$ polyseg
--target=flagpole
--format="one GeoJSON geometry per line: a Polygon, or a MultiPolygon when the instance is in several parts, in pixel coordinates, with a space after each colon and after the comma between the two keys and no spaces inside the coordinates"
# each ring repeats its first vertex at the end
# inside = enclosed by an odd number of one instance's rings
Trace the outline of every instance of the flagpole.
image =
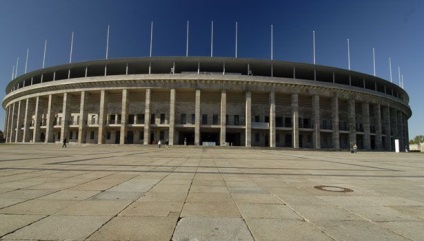
{"type": "Polygon", "coordinates": [[[398,65],[398,69],[399,81],[399,87],[400,85],[401,79],[401,75],[400,68],[398,65]]]}
{"type": "Polygon", "coordinates": [[[188,57],[189,45],[189,21],[187,21],[187,27],[186,42],[186,57],[188,57]]]}
{"type": "Polygon", "coordinates": [[[273,60],[273,26],[271,23],[271,60],[273,60]]]}
{"type": "Polygon", "coordinates": [[[73,47],[74,36],[74,32],[72,32],[71,37],[71,41],[70,52],[70,56],[69,63],[72,63],[72,59],[73,47]]]}
{"type": "Polygon", "coordinates": [[[108,58],[109,44],[109,39],[110,29],[110,25],[108,25],[107,34],[106,50],[106,61],[108,58]]]}
{"type": "Polygon", "coordinates": [[[237,54],[238,48],[238,22],[236,22],[235,27],[236,28],[235,31],[236,31],[235,36],[235,58],[239,57],[238,56],[238,52],[237,54]]]}
{"type": "Polygon", "coordinates": [[[27,68],[29,53],[29,48],[27,48],[26,58],[25,65],[25,75],[27,72],[27,68]]]}
{"type": "Polygon", "coordinates": [[[211,23],[211,57],[213,57],[213,20],[211,23]]]}
{"type": "Polygon", "coordinates": [[[15,74],[14,76],[15,72],[15,65],[13,65],[11,79],[13,80],[15,78],[15,74]]]}
{"type": "Polygon", "coordinates": [[[151,21],[151,26],[150,41],[150,55],[148,56],[152,57],[152,47],[153,33],[153,21],[151,21]]]}
{"type": "Polygon", "coordinates": [[[375,60],[375,50],[376,49],[372,48],[373,54],[373,73],[375,77],[376,75],[375,60]]]}
{"type": "Polygon", "coordinates": [[[316,64],[316,60],[315,49],[315,31],[313,31],[313,64],[316,64]]]}
{"type": "Polygon", "coordinates": [[[404,88],[404,78],[403,73],[401,77],[402,81],[401,87],[404,88]]]}
{"type": "Polygon", "coordinates": [[[44,52],[43,59],[42,68],[46,67],[45,66],[46,51],[47,47],[47,40],[45,40],[44,52]]]}
{"type": "Polygon", "coordinates": [[[350,63],[351,65],[350,60],[350,41],[351,40],[347,39],[348,54],[348,70],[351,70],[351,66],[350,63]]]}
{"type": "Polygon", "coordinates": [[[17,60],[15,72],[15,77],[19,76],[18,75],[18,70],[19,62],[19,58],[18,56],[17,60]]]}
{"type": "Polygon", "coordinates": [[[389,57],[389,63],[390,77],[390,81],[393,82],[392,75],[392,70],[391,57],[389,57]]]}

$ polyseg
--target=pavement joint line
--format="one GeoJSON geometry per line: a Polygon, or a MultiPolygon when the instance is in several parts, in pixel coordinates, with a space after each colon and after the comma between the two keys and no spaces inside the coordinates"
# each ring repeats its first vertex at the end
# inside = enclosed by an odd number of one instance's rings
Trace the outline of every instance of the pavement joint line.
{"type": "MultiPolygon", "coordinates": [[[[143,194],[143,195],[138,198],[139,199],[134,200],[127,205],[119,212],[113,216],[99,227],[99,228],[92,232],[86,239],[86,240],[88,239],[103,227],[113,219],[117,217],[125,210],[131,205],[142,198],[145,195],[143,194]]],[[[152,186],[145,192],[143,193],[148,193],[151,190],[157,185],[164,179],[172,173],[170,171],[170,173],[162,178],[162,179],[152,186]]],[[[134,177],[127,180],[112,187],[108,189],[108,190],[119,185],[123,183],[131,180],[137,177],[138,176],[134,176],[134,177]]]]}
{"type": "MultiPolygon", "coordinates": [[[[354,166],[364,167],[372,169],[377,169],[391,171],[398,171],[400,170],[392,169],[382,168],[371,166],[364,165],[354,164],[345,163],[336,161],[332,161],[320,159],[314,160],[311,157],[307,156],[302,159],[307,159],[313,161],[327,162],[331,163],[335,163],[343,165],[354,166]]],[[[281,154],[283,155],[295,157],[300,157],[297,155],[293,155],[281,154]]],[[[275,155],[277,154],[271,153],[275,155]]]]}
{"type": "MultiPolygon", "coordinates": [[[[353,177],[376,178],[424,178],[424,175],[407,175],[403,176],[387,175],[374,175],[358,174],[354,175],[350,174],[349,175],[345,174],[324,174],[302,173],[257,173],[249,172],[251,173],[231,172],[226,172],[221,174],[230,175],[238,174],[241,175],[261,175],[268,176],[266,175],[273,176],[307,176],[314,177],[312,176],[323,177],[353,177]]],[[[5,168],[0,168],[0,170],[29,170],[52,171],[86,171],[88,170],[80,169],[74,169],[52,168],[39,168],[9,167],[3,167],[5,168]]],[[[169,171],[165,171],[157,170],[159,171],[145,170],[119,170],[119,172],[136,172],[147,173],[151,172],[156,173],[154,172],[161,173],[166,173],[169,171]]],[[[93,169],[87,171],[97,172],[110,172],[110,169],[98,169],[94,170],[93,169]]],[[[175,173],[192,173],[194,172],[188,171],[175,171],[175,173]]],[[[216,172],[202,172],[199,174],[216,174],[216,172]]]]}
{"type": "Polygon", "coordinates": [[[283,202],[285,206],[286,206],[290,209],[295,213],[301,217],[302,217],[304,222],[308,223],[315,227],[315,228],[319,230],[324,234],[328,236],[330,238],[336,241],[337,239],[318,226],[313,222],[312,222],[300,213],[297,211],[287,203],[281,198],[276,195],[268,189],[269,188],[263,187],[272,194],[272,196],[273,196],[283,202]]]}
{"type": "MultiPolygon", "coordinates": [[[[247,223],[245,218],[242,214],[240,210],[239,206],[235,200],[234,201],[234,196],[232,192],[229,189],[228,184],[227,186],[227,181],[223,178],[222,177],[222,173],[221,175],[221,179],[222,178],[225,183],[226,184],[226,188],[230,194],[236,207],[237,207],[237,209],[240,214],[241,218],[246,226],[251,236],[254,240],[256,240],[251,229],[247,223]]],[[[248,176],[248,178],[252,179],[252,177],[248,176]]],[[[219,168],[218,171],[219,173],[219,168]]]]}
{"type": "Polygon", "coordinates": [[[1,239],[6,236],[14,233],[20,230],[33,224],[47,218],[51,216],[52,215],[46,215],[46,216],[32,222],[28,224],[14,230],[1,236],[0,235],[0,239],[1,239]]]}
{"type": "MultiPolygon", "coordinates": [[[[177,220],[176,224],[172,232],[171,240],[174,235],[180,221],[184,217],[181,217],[182,212],[187,201],[188,197],[189,194],[196,174],[191,178],[191,180],[190,185],[188,191],[184,200],[184,202],[179,214],[179,216],[177,220]]],[[[184,163],[188,161],[189,159],[190,158],[186,158],[186,161],[184,163]]],[[[198,167],[198,166],[197,166],[196,171],[197,173],[198,167]]]]}

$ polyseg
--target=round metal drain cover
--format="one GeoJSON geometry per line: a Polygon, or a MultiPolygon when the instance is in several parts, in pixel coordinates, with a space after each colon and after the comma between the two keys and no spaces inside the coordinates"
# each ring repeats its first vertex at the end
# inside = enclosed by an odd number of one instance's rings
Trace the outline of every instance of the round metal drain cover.
{"type": "Polygon", "coordinates": [[[353,192],[353,190],[348,188],[341,187],[335,186],[315,186],[314,188],[325,191],[334,192],[353,192]]]}

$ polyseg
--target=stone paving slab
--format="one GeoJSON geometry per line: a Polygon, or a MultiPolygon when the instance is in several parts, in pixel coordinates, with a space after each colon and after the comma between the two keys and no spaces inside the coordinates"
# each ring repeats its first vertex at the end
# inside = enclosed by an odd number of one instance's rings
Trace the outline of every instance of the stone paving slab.
{"type": "Polygon", "coordinates": [[[377,224],[369,222],[364,220],[360,221],[331,221],[321,222],[316,225],[330,236],[337,240],[363,241],[364,240],[381,240],[396,241],[407,240],[409,239],[396,233],[390,230],[386,229],[382,227],[377,224]]]}
{"type": "Polygon", "coordinates": [[[123,211],[119,216],[160,216],[167,217],[171,213],[180,213],[182,209],[184,202],[175,202],[153,201],[139,201],[135,202],[123,211]]]}
{"type": "MultiPolygon", "coordinates": [[[[309,240],[326,241],[334,240],[319,229],[315,227],[311,224],[300,220],[292,220],[270,219],[247,219],[246,222],[253,235],[254,239],[258,241],[270,240],[293,241],[309,240]]],[[[363,239],[366,240],[373,240],[371,239],[363,239]]]]}
{"type": "Polygon", "coordinates": [[[67,208],[55,213],[55,215],[80,216],[112,216],[116,215],[120,212],[131,203],[131,201],[125,200],[118,200],[120,201],[115,200],[111,201],[112,200],[89,200],[85,201],[81,201],[67,208]]]}
{"type": "Polygon", "coordinates": [[[0,236],[3,236],[14,231],[34,222],[41,219],[46,216],[40,215],[10,215],[0,214],[0,236]]]}
{"type": "Polygon", "coordinates": [[[54,144],[40,144],[16,145],[0,144],[2,157],[14,161],[0,162],[0,240],[7,240],[177,240],[223,240],[227,239],[262,240],[422,240],[424,227],[424,155],[415,153],[363,152],[353,155],[344,151],[336,152],[291,150],[283,149],[177,147],[161,148],[138,145],[71,145],[65,150],[54,144]],[[319,190],[313,187],[322,185],[350,188],[354,192],[331,192],[319,190]]]}
{"type": "Polygon", "coordinates": [[[107,241],[110,240],[151,240],[153,241],[170,240],[177,222],[177,217],[176,216],[172,217],[116,217],[106,224],[87,239],[90,240],[107,241]]]}
{"type": "Polygon", "coordinates": [[[240,240],[247,241],[254,240],[248,228],[244,221],[240,218],[209,218],[190,217],[186,218],[182,218],[178,223],[176,229],[172,238],[172,241],[202,240],[221,241],[227,241],[240,240]]]}
{"type": "Polygon", "coordinates": [[[285,205],[279,204],[238,204],[238,209],[239,207],[240,212],[244,218],[259,218],[270,219],[274,218],[279,219],[290,219],[303,220],[303,218],[296,213],[291,209],[285,205]]]}
{"type": "Polygon", "coordinates": [[[9,235],[5,236],[5,238],[10,239],[24,239],[47,240],[83,240],[86,238],[98,229],[107,221],[111,218],[109,217],[79,216],[50,216],[21,229],[9,235]]]}
{"type": "Polygon", "coordinates": [[[145,194],[143,193],[145,192],[134,192],[128,191],[124,192],[120,191],[106,191],[102,192],[96,192],[99,193],[95,195],[90,198],[92,200],[129,200],[134,201],[138,199],[145,194]]]}

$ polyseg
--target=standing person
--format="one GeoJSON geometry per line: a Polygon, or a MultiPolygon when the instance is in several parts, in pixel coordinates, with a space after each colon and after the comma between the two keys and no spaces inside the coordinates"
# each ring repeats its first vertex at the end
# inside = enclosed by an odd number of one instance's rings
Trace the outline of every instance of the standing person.
{"type": "Polygon", "coordinates": [[[354,143],[353,148],[354,153],[357,153],[357,145],[355,144],[354,143]]]}
{"type": "Polygon", "coordinates": [[[65,147],[66,149],[67,146],[66,145],[67,139],[65,138],[64,137],[63,142],[62,148],[65,147]]]}
{"type": "Polygon", "coordinates": [[[158,148],[162,147],[161,146],[161,140],[159,140],[158,143],[158,148]]]}

